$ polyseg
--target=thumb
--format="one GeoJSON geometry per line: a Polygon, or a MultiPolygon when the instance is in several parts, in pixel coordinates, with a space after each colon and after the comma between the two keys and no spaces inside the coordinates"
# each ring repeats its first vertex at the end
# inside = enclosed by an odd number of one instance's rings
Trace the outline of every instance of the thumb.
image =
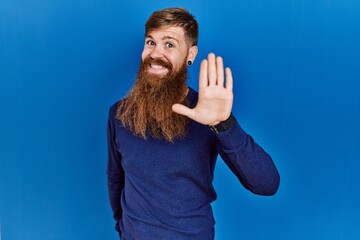
{"type": "Polygon", "coordinates": [[[187,116],[188,117],[192,119],[194,119],[194,110],[191,109],[181,104],[175,104],[172,106],[172,110],[176,113],[187,116]]]}

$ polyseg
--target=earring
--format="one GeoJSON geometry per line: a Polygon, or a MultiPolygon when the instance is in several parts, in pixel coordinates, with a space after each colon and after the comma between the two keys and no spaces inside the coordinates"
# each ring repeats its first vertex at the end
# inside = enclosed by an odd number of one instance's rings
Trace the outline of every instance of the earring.
{"type": "Polygon", "coordinates": [[[190,59],[188,62],[187,60],[187,65],[190,66],[192,65],[192,61],[190,59]]]}

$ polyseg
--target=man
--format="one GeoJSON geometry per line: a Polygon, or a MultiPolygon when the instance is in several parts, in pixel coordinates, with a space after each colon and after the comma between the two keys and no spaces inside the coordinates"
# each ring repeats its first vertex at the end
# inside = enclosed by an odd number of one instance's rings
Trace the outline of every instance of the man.
{"type": "Polygon", "coordinates": [[[145,43],[136,83],[126,97],[110,107],[108,126],[108,162],[107,171],[109,196],[117,229],[122,240],[145,239],[185,239],[204,240],[214,239],[214,222],[211,204],[217,197],[212,184],[216,159],[218,153],[243,185],[255,194],[272,195],[278,190],[279,176],[271,157],[244,132],[231,113],[233,100],[232,85],[232,74],[229,68],[224,69],[222,58],[210,53],[207,60],[202,60],[199,77],[199,94],[186,85],[187,69],[195,60],[197,53],[198,26],[196,20],[187,10],[179,8],[172,8],[154,12],[145,24],[145,43]]]}

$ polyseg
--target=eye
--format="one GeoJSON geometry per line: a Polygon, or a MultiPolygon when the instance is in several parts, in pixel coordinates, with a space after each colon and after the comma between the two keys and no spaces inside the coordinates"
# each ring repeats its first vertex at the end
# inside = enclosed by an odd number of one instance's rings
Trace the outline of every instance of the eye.
{"type": "Polygon", "coordinates": [[[171,43],[166,43],[166,47],[169,48],[173,48],[175,46],[171,43]]]}
{"type": "Polygon", "coordinates": [[[146,45],[150,46],[154,46],[155,44],[155,42],[151,40],[147,40],[146,43],[146,45]]]}

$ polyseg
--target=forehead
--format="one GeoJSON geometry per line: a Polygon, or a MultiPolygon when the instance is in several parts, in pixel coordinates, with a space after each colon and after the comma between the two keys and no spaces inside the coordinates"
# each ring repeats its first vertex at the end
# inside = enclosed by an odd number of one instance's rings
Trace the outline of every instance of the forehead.
{"type": "Polygon", "coordinates": [[[169,27],[163,27],[149,31],[145,37],[151,37],[155,39],[164,39],[171,38],[179,41],[180,42],[185,42],[185,36],[184,31],[182,27],[175,26],[171,26],[169,27]]]}

